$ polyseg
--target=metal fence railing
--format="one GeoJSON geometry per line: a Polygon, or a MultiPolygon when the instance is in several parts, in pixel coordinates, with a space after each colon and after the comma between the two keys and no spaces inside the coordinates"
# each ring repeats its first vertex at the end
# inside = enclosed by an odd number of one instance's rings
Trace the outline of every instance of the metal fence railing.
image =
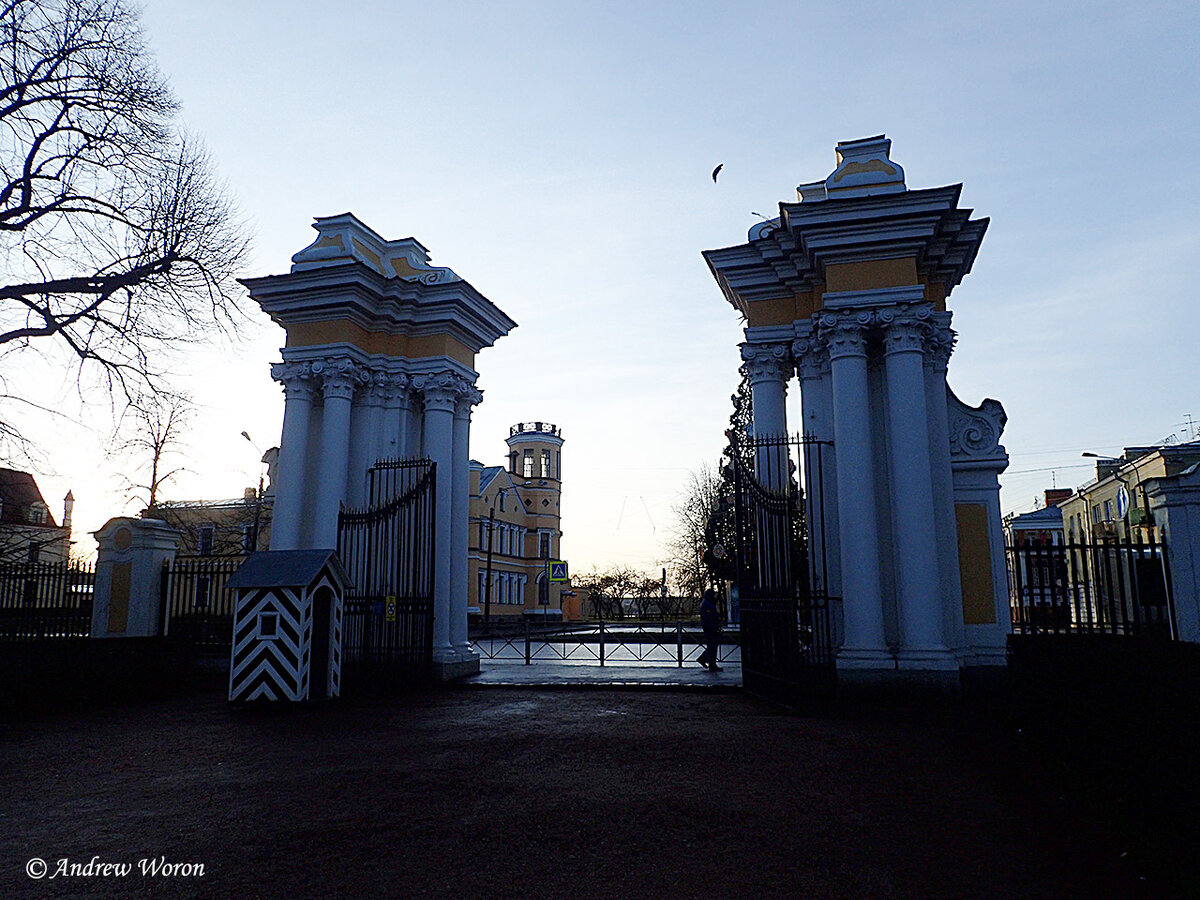
{"type": "Polygon", "coordinates": [[[21,563],[0,565],[0,641],[52,640],[90,636],[91,627],[95,566],[71,561],[53,563],[21,563]]]}
{"type": "MultiPolygon", "coordinates": [[[[484,659],[532,664],[539,662],[610,665],[645,665],[682,667],[686,662],[695,662],[707,643],[699,626],[684,622],[597,622],[573,625],[538,626],[526,620],[522,626],[478,631],[471,634],[472,645],[484,659]]],[[[740,634],[735,630],[722,633],[718,658],[720,662],[740,662],[740,634]]]]}
{"type": "Polygon", "coordinates": [[[233,620],[236,607],[236,591],[226,588],[225,584],[246,559],[241,556],[227,557],[177,557],[162,568],[162,584],[161,632],[168,641],[205,654],[228,655],[231,649],[233,620]]]}
{"type": "Polygon", "coordinates": [[[1152,636],[1174,639],[1176,631],[1169,565],[1165,545],[1161,540],[1107,536],[1098,540],[1054,542],[1027,542],[1006,547],[1013,632],[1017,634],[1068,633],[1152,636]]]}

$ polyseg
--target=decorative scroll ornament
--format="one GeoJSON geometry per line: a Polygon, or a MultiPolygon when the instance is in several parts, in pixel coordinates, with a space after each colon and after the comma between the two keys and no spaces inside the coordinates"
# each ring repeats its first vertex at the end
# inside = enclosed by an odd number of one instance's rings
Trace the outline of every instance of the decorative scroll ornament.
{"type": "Polygon", "coordinates": [[[743,362],[740,371],[750,378],[752,383],[764,380],[772,380],[785,383],[790,380],[793,367],[788,345],[784,343],[744,343],[740,345],[743,362]]]}
{"type": "Polygon", "coordinates": [[[924,303],[881,308],[876,313],[877,322],[882,327],[885,352],[924,352],[927,335],[931,329],[933,313],[932,304],[924,303]]]}
{"type": "Polygon", "coordinates": [[[356,387],[367,382],[370,378],[370,371],[347,357],[335,357],[316,360],[311,363],[311,369],[314,379],[319,380],[325,397],[351,399],[356,387]]]}
{"type": "Polygon", "coordinates": [[[971,407],[961,401],[952,391],[948,391],[948,404],[950,439],[952,458],[976,460],[1007,458],[1006,449],[999,443],[1007,418],[1003,406],[994,399],[985,399],[979,407],[971,407]]]}

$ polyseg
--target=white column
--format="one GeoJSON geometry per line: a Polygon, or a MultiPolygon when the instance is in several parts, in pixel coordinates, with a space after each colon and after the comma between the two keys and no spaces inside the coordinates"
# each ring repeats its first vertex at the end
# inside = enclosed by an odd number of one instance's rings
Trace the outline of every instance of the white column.
{"type": "Polygon", "coordinates": [[[839,654],[839,666],[846,668],[876,668],[892,664],[885,638],[880,575],[875,493],[873,480],[872,441],[868,391],[866,331],[873,319],[869,312],[826,314],[820,317],[820,336],[827,341],[831,371],[836,472],[844,622],[844,642],[839,654]]]}
{"type": "Polygon", "coordinates": [[[378,435],[377,457],[382,458],[398,458],[406,455],[405,441],[409,411],[409,379],[407,375],[396,373],[386,376],[383,388],[383,405],[382,420],[378,435]]]}
{"type": "MultiPolygon", "coordinates": [[[[792,362],[788,345],[781,343],[741,343],[742,370],[750,380],[752,393],[754,432],[756,438],[775,437],[786,440],[787,430],[786,405],[787,384],[791,376],[792,362]]],[[[756,475],[764,486],[782,490],[788,482],[788,447],[784,446],[760,448],[756,456],[756,475]]]]}
{"type": "Polygon", "coordinates": [[[415,383],[422,392],[424,404],[423,424],[424,454],[435,463],[436,492],[435,497],[434,622],[433,652],[435,663],[456,662],[451,637],[452,608],[453,534],[454,415],[458,392],[455,374],[440,373],[436,375],[417,376],[415,383]]]}
{"type": "Polygon", "coordinates": [[[469,592],[468,574],[469,528],[469,437],[472,406],[482,400],[482,392],[464,384],[464,391],[458,399],[454,414],[453,433],[452,533],[451,606],[450,636],[452,645],[459,656],[464,657],[472,653],[468,637],[468,623],[467,612],[469,592]]]}
{"type": "Polygon", "coordinates": [[[305,486],[305,472],[308,458],[310,424],[313,387],[309,363],[286,362],[273,365],[271,371],[272,377],[283,384],[285,395],[285,409],[275,478],[272,485],[275,495],[272,522],[270,550],[298,549],[300,545],[305,486]]]}
{"type": "Polygon", "coordinates": [[[928,338],[928,351],[925,358],[926,402],[929,419],[929,437],[933,487],[934,511],[938,548],[939,579],[943,601],[943,618],[946,640],[952,649],[965,646],[961,582],[957,541],[957,525],[954,502],[948,407],[947,365],[954,346],[955,334],[950,327],[951,316],[950,312],[934,312],[934,327],[928,338]]]}
{"type": "Polygon", "coordinates": [[[323,378],[323,412],[321,432],[321,452],[312,544],[314,548],[337,548],[338,513],[346,496],[348,478],[351,411],[358,367],[349,359],[334,359],[313,364],[313,372],[323,378]]]}
{"type": "Polygon", "coordinates": [[[377,370],[369,370],[363,373],[366,380],[358,390],[353,402],[349,470],[346,500],[348,506],[363,507],[369,502],[367,482],[367,472],[379,457],[378,450],[380,425],[386,374],[377,370]]]}
{"type": "Polygon", "coordinates": [[[837,495],[831,378],[827,347],[810,334],[794,342],[792,347],[800,382],[803,433],[808,442],[804,451],[806,510],[811,520],[808,527],[811,570],[831,597],[840,597],[842,588],[840,572],[840,543],[838,539],[837,495]]]}
{"type": "Polygon", "coordinates": [[[932,310],[928,305],[898,311],[889,309],[878,313],[884,328],[885,373],[888,397],[888,421],[898,602],[901,638],[900,665],[926,668],[937,658],[958,666],[949,656],[943,636],[942,611],[924,375],[924,336],[932,310]]]}

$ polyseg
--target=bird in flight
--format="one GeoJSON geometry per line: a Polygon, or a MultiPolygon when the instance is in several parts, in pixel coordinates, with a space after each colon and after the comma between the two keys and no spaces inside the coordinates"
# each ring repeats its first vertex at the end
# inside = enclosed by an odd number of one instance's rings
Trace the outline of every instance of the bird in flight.
{"type": "Polygon", "coordinates": [[[723,163],[716,166],[712,172],[712,179],[716,184],[719,173],[723,167],[723,163]]]}

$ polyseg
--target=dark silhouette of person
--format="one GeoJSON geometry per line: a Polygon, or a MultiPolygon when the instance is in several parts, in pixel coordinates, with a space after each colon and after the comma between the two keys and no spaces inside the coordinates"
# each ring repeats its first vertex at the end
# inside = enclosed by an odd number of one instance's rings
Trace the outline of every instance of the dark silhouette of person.
{"type": "Polygon", "coordinates": [[[717,605],[715,593],[712,589],[706,589],[703,594],[700,609],[701,622],[705,641],[707,646],[704,652],[697,658],[700,665],[714,672],[723,670],[718,664],[718,653],[720,641],[721,627],[720,615],[717,605]]]}

